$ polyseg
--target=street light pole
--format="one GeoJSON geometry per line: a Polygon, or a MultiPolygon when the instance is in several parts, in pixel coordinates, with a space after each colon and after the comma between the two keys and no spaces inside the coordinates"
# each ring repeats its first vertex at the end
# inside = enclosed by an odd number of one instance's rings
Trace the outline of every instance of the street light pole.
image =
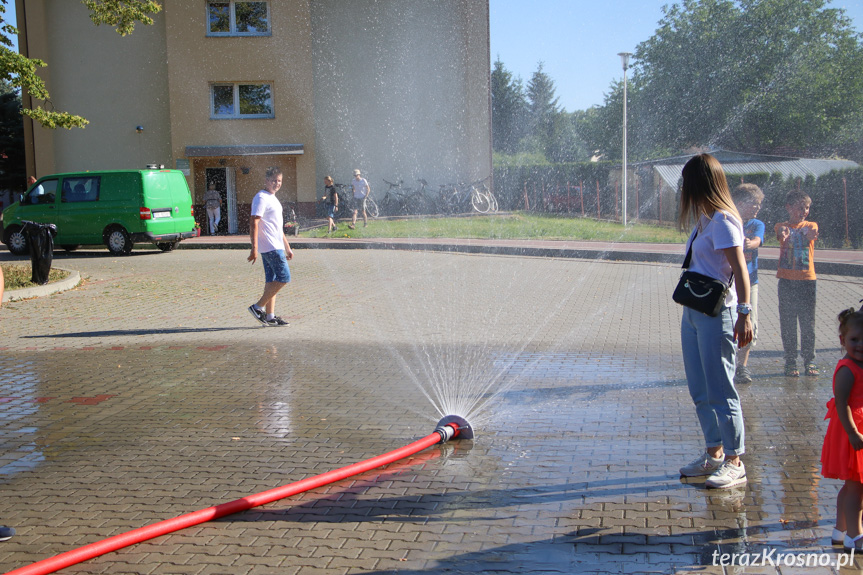
{"type": "Polygon", "coordinates": [[[623,113],[623,146],[622,153],[623,157],[622,170],[622,203],[623,207],[622,214],[622,222],[625,227],[627,223],[627,78],[626,73],[629,66],[629,60],[632,54],[627,52],[623,52],[618,54],[620,56],[624,74],[623,113]]]}

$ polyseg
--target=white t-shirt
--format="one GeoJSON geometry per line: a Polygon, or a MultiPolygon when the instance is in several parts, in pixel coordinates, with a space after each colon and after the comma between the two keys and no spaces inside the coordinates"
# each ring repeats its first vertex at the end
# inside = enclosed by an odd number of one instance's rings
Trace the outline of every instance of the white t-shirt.
{"type": "Polygon", "coordinates": [[[258,224],[258,253],[264,253],[276,250],[285,250],[283,228],[284,224],[282,206],[275,195],[265,190],[261,190],[257,193],[252,202],[251,209],[251,215],[260,217],[258,224]]]}
{"type": "MultiPolygon", "coordinates": [[[[716,211],[711,220],[702,214],[697,225],[693,230],[687,243],[687,252],[692,244],[692,255],[689,270],[727,283],[732,273],[731,265],[722,250],[731,247],[743,245],[744,237],[742,224],[730,214],[720,211],[716,211]]],[[[726,296],[725,306],[735,306],[738,300],[733,283],[726,296]]]]}
{"type": "Polygon", "coordinates": [[[354,178],[352,181],[353,193],[354,199],[363,199],[367,195],[368,187],[368,182],[363,178],[358,179],[354,178]]]}

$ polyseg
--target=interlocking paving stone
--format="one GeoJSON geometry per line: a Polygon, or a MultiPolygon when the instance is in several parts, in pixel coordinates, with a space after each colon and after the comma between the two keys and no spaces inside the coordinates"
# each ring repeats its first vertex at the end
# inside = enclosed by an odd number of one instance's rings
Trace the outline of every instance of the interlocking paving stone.
{"type": "MultiPolygon", "coordinates": [[[[676,471],[703,447],[683,375],[679,338],[680,309],[669,297],[679,272],[675,265],[378,250],[300,250],[292,264],[294,280],[278,298],[278,311],[292,326],[276,330],[257,325],[245,309],[262,290],[261,267],[247,264],[244,250],[185,250],[164,254],[137,250],[126,259],[86,250],[57,257],[55,265],[81,270],[85,282],[70,292],[5,305],[0,311],[0,518],[19,532],[1,545],[0,570],[6,571],[119,533],[323,473],[394,449],[430,433],[440,415],[440,389],[489,399],[472,420],[478,437],[441,445],[379,470],[102,556],[65,570],[71,573],[313,574],[386,573],[735,573],[711,562],[713,552],[836,553],[828,545],[839,482],[821,479],[818,463],[833,366],[840,355],[834,315],[861,298],[863,279],[820,275],[816,333],[821,377],[783,378],[775,279],[768,271],[761,279],[759,341],[750,361],[756,380],[741,390],[747,427],[748,488],[718,493],[704,491],[703,479],[679,480],[676,471]]],[[[834,568],[747,567],[745,573],[838,573],[834,568]]]]}

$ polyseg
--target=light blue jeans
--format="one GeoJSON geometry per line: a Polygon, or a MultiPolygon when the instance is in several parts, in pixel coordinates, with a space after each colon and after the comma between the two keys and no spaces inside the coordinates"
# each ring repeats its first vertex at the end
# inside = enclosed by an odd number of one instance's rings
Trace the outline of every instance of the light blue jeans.
{"type": "Polygon", "coordinates": [[[689,389],[703,433],[707,448],[722,446],[726,455],[741,455],[745,452],[743,416],[738,393],[733,382],[736,366],[736,344],[733,340],[733,329],[737,313],[729,307],[724,307],[717,317],[711,317],[688,308],[684,308],[681,329],[681,339],[685,371],[689,389]]]}

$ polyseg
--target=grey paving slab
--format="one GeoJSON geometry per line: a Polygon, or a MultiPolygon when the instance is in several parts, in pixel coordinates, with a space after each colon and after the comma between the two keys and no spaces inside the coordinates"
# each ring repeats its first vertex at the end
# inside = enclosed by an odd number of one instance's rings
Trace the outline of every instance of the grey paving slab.
{"type": "Polygon", "coordinates": [[[839,557],[828,545],[839,482],[820,479],[818,463],[832,368],[839,356],[834,315],[863,296],[863,279],[821,275],[818,286],[817,347],[824,376],[791,380],[782,377],[775,279],[765,273],[760,294],[760,339],[751,359],[756,381],[741,390],[747,427],[747,490],[706,492],[701,481],[680,480],[675,471],[701,449],[700,433],[683,378],[678,331],[681,310],[669,299],[678,273],[675,265],[385,250],[303,250],[296,253],[292,283],[279,297],[278,312],[292,323],[289,328],[263,328],[245,310],[262,289],[262,268],[247,264],[243,250],[136,251],[126,259],[87,249],[55,260],[82,273],[82,285],[58,295],[6,304],[0,311],[0,519],[18,530],[16,537],[0,545],[0,570],[5,571],[141,526],[283,485],[401,447],[430,433],[443,412],[468,410],[478,437],[437,446],[401,462],[284,500],[139,544],[64,570],[70,573],[720,573],[839,573],[834,567],[713,566],[714,553],[808,553],[839,557]]]}

